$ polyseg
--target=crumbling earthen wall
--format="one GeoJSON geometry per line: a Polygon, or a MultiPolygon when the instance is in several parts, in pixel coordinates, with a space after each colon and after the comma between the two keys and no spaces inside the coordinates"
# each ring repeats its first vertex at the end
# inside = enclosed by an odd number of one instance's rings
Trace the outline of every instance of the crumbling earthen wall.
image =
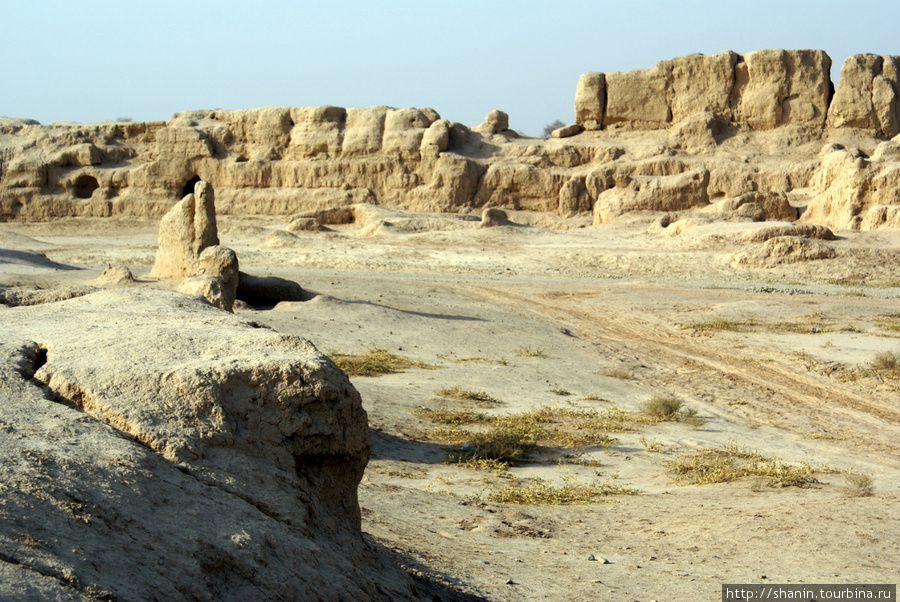
{"type": "MultiPolygon", "coordinates": [[[[900,132],[900,109],[897,97],[900,57],[859,54],[846,59],[836,90],[830,80],[831,59],[821,50],[769,50],[744,53],[694,54],[661,61],[652,68],[618,73],[586,72],[577,82],[574,125],[558,129],[550,140],[528,139],[510,130],[508,114],[492,110],[481,125],[470,127],[448,121],[429,108],[266,107],[257,109],[182,112],[165,122],[40,125],[30,120],[0,119],[0,221],[49,219],[68,216],[162,216],[185,195],[189,184],[201,178],[215,186],[219,214],[354,215],[345,208],[362,203],[419,211],[475,211],[488,206],[574,214],[592,211],[604,192],[620,187],[619,200],[634,194],[641,177],[669,177],[705,168],[709,175],[698,198],[688,190],[667,195],[669,184],[646,187],[659,202],[635,201],[620,206],[663,211],[678,199],[685,199],[685,209],[749,193],[780,194],[813,187],[809,215],[837,227],[894,227],[894,212],[880,209],[882,218],[865,219],[870,207],[895,204],[877,185],[859,202],[819,155],[822,145],[858,136],[870,136],[872,146],[900,132]],[[840,206],[841,218],[828,209],[840,206]]],[[[880,166],[861,175],[894,170],[884,157],[871,159],[880,166]]]]}

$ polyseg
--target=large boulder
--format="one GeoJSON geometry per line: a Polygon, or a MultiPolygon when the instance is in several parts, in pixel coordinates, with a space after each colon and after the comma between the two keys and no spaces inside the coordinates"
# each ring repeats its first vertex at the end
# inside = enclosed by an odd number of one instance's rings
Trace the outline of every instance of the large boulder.
{"type": "Polygon", "coordinates": [[[378,549],[362,540],[356,490],[367,462],[370,443],[366,417],[359,395],[342,372],[305,339],[280,334],[176,293],[131,287],[38,306],[0,309],[0,424],[5,432],[0,439],[0,562],[0,598],[7,599],[216,599],[414,599],[406,575],[386,563],[378,549]]]}

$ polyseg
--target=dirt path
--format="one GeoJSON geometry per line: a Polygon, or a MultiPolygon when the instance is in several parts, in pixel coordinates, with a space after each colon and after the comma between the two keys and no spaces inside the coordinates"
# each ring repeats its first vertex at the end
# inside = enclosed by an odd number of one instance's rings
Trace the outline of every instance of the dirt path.
{"type": "MultiPolygon", "coordinates": [[[[714,335],[689,330],[679,330],[664,322],[659,315],[649,315],[644,311],[634,311],[621,304],[608,312],[612,299],[602,293],[534,294],[532,286],[526,293],[521,288],[480,285],[459,287],[473,297],[512,307],[541,319],[549,319],[563,325],[578,336],[617,352],[652,363],[657,371],[644,377],[651,384],[662,384],[676,392],[695,398],[711,392],[726,402],[738,402],[745,406],[740,414],[744,419],[778,423],[780,427],[802,434],[814,428],[837,434],[866,432],[866,438],[854,438],[854,449],[865,448],[892,466],[900,468],[900,456],[896,452],[896,443],[900,438],[900,408],[896,389],[878,394],[874,391],[860,391],[861,385],[854,382],[842,382],[811,370],[795,357],[787,357],[775,350],[736,345],[710,340],[714,335]],[[657,373],[667,370],[677,374],[677,379],[662,377],[657,373]],[[790,421],[782,420],[789,411],[790,421]]],[[[655,287],[641,287],[630,296],[651,296],[655,287]]],[[[716,291],[716,297],[738,295],[752,303],[747,294],[716,291]]],[[[648,371],[636,370],[635,374],[642,375],[648,371]]]]}

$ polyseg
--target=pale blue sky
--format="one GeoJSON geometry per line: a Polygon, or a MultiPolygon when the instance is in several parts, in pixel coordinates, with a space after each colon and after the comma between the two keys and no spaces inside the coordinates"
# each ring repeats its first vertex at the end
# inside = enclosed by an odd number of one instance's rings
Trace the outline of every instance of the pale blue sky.
{"type": "Polygon", "coordinates": [[[544,125],[556,119],[573,121],[572,101],[578,76],[584,71],[618,71],[650,67],[657,61],[694,52],[714,53],[729,49],[742,53],[762,48],[822,48],[835,61],[834,80],[843,60],[851,53],[900,54],[900,2],[863,0],[777,1],[697,0],[678,2],[640,0],[594,1],[421,1],[369,2],[346,0],[311,2],[218,0],[205,2],[186,0],[0,0],[3,33],[0,37],[0,116],[33,118],[41,122],[66,121],[89,122],[126,116],[138,120],[166,120],[175,112],[193,109],[246,108],[270,105],[430,106],[447,119],[475,126],[493,108],[510,114],[510,128],[538,136],[544,125]]]}

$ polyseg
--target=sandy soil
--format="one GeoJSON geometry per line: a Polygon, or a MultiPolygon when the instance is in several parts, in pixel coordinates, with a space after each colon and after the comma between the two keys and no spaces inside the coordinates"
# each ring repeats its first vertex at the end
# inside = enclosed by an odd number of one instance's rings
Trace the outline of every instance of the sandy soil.
{"type": "MultiPolygon", "coordinates": [[[[399,220],[367,237],[353,226],[273,238],[270,234],[286,225],[276,219],[219,217],[221,242],[237,251],[244,272],[292,278],[315,294],[311,301],[237,310],[279,330],[306,336],[327,354],[380,348],[431,365],[382,376],[352,378],[361,392],[373,432],[373,455],[360,490],[364,531],[394,551],[412,572],[459,590],[459,599],[524,600],[718,600],[722,583],[896,583],[900,561],[900,381],[867,368],[879,351],[900,351],[900,332],[890,327],[900,316],[900,233],[839,232],[834,259],[762,269],[731,266],[731,255],[744,247],[736,234],[761,225],[723,223],[698,227],[673,238],[647,233],[653,217],[633,217],[602,226],[589,226],[587,218],[564,221],[522,213],[511,216],[516,226],[485,229],[438,219],[419,230],[414,220],[399,220]],[[704,423],[662,422],[615,434],[612,446],[569,449],[542,447],[504,476],[444,462],[450,446],[427,440],[430,423],[412,412],[420,407],[465,408],[502,415],[542,407],[638,410],[642,402],[662,392],[678,395],[704,423]],[[827,467],[812,488],[770,487],[756,479],[687,487],[673,482],[665,463],[688,451],[731,443],[783,460],[827,467]],[[559,486],[566,478],[619,484],[640,491],[583,506],[517,505],[486,501],[499,488],[537,478],[559,486]],[[455,386],[486,392],[500,401],[486,409],[441,397],[438,390],[455,386]],[[873,476],[874,496],[855,496],[842,470],[873,476]],[[743,325],[734,331],[697,328],[716,318],[743,325]]],[[[155,250],[156,223],[118,220],[62,220],[50,224],[0,224],[0,283],[51,287],[90,282],[110,263],[128,264],[143,286],[173,285],[146,280],[155,250]]]]}

